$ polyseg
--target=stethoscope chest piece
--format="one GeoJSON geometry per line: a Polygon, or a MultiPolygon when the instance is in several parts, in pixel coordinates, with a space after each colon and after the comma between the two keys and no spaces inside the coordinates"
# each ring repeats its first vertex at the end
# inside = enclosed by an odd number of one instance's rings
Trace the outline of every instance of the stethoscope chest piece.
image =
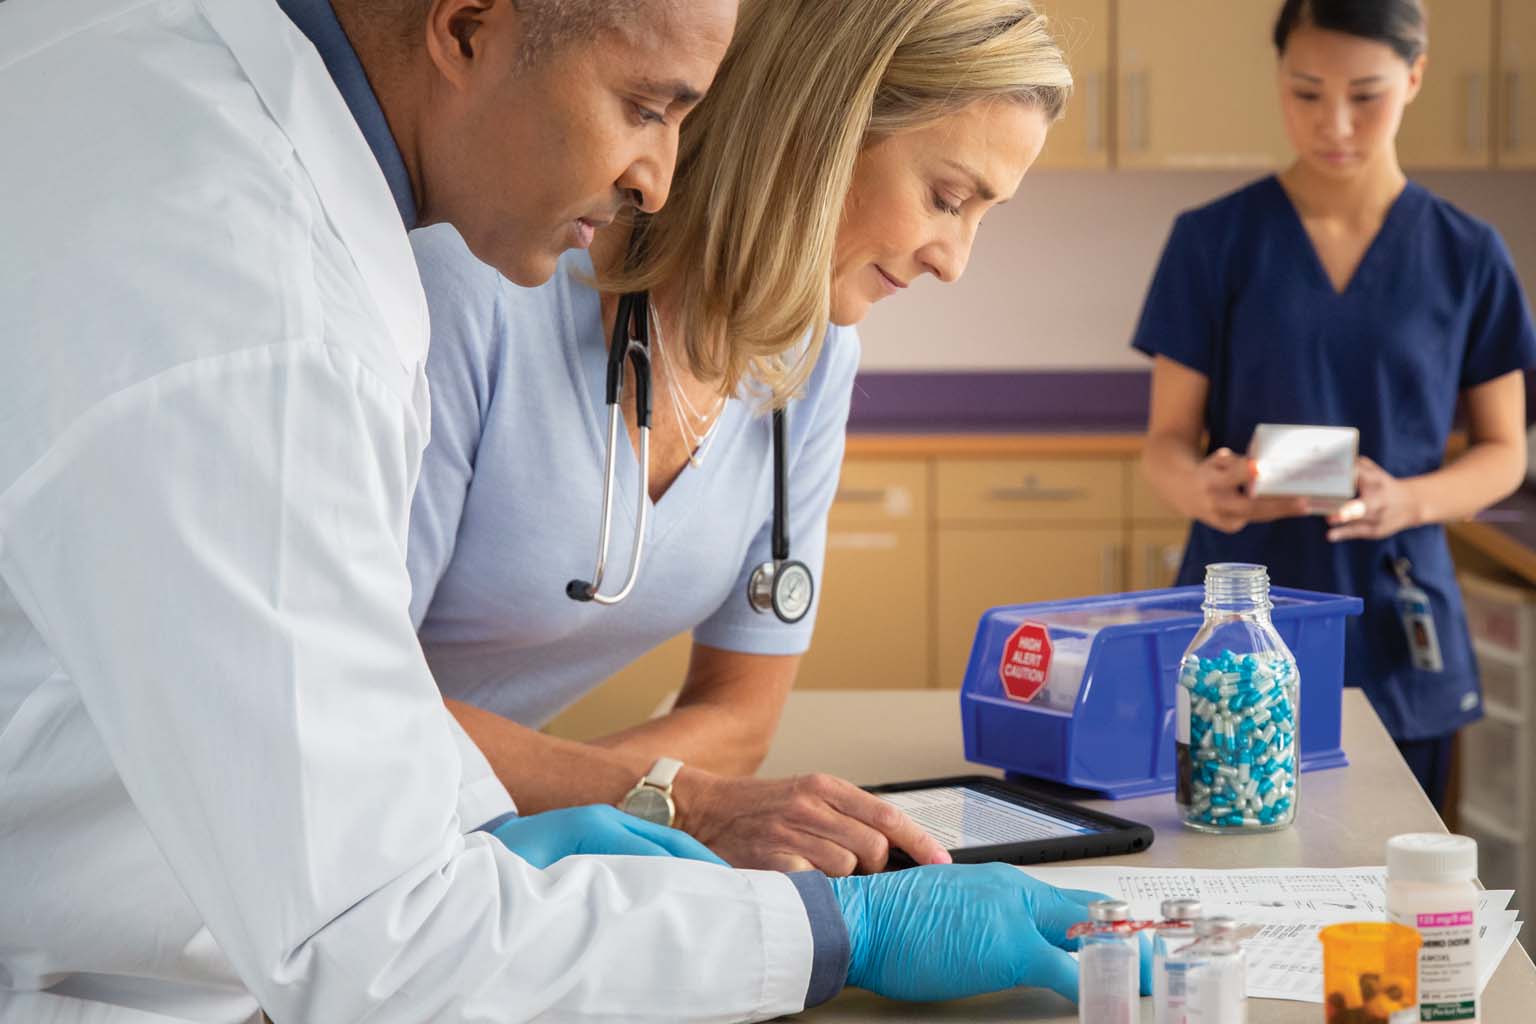
{"type": "Polygon", "coordinates": [[[748,599],[754,609],[761,613],[771,612],[788,625],[797,623],[809,612],[814,596],[814,583],[811,571],[804,563],[792,560],[764,562],[753,571],[748,584],[748,599]]]}

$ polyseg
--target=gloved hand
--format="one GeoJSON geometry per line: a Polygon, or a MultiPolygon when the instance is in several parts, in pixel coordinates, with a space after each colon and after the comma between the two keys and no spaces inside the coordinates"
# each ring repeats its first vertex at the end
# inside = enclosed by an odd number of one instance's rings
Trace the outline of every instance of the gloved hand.
{"type": "MultiPolygon", "coordinates": [[[[1024,985],[1049,988],[1076,1002],[1078,991],[1078,966],[1067,950],[1076,948],[1077,940],[1068,940],[1065,933],[1072,925],[1087,919],[1087,904],[1105,897],[1088,891],[1056,889],[1006,864],[919,867],[892,873],[829,879],[850,933],[851,957],[847,983],[891,998],[919,1001],[952,999],[1024,985]]],[[[1143,990],[1149,988],[1149,964],[1143,970],[1143,990]]]]}
{"type": "Polygon", "coordinates": [[[537,868],[544,868],[567,856],[580,854],[654,856],[667,856],[704,861],[724,865],[724,861],[686,833],[648,822],[607,805],[592,805],[550,811],[511,819],[494,830],[493,834],[511,851],[537,868]]]}

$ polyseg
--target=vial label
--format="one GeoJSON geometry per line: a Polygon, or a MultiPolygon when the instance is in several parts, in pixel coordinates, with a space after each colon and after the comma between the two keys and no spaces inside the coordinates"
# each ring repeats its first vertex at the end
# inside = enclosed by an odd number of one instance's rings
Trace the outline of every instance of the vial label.
{"type": "Polygon", "coordinates": [[[1244,1024],[1247,1018],[1246,1007],[1246,972],[1244,963],[1237,957],[1219,957],[1202,963],[1189,973],[1184,1020],[1187,1024],[1244,1024]]]}
{"type": "Polygon", "coordinates": [[[1134,944],[1116,941],[1095,943],[1090,940],[1083,945],[1080,955],[1079,1020],[1082,1024],[1132,1024],[1139,1020],[1139,951],[1134,944]]]}
{"type": "Polygon", "coordinates": [[[1477,976],[1476,949],[1477,929],[1475,912],[1470,909],[1443,913],[1391,914],[1393,921],[1415,927],[1422,937],[1419,977],[1419,1020],[1426,1022],[1449,1021],[1475,1021],[1477,1017],[1477,976]]]}

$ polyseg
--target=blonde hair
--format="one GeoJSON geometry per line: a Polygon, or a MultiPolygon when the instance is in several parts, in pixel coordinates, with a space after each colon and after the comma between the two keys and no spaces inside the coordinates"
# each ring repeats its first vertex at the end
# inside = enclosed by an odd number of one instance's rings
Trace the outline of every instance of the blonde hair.
{"type": "Polygon", "coordinates": [[[871,141],[928,125],[983,99],[1008,99],[1042,110],[1049,122],[1059,117],[1071,92],[1072,76],[1044,18],[1028,0],[742,0],[735,38],[705,99],[683,125],[671,198],[657,215],[635,217],[629,263],[599,276],[598,286],[611,293],[665,289],[677,315],[674,335],[683,339],[692,372],[730,395],[747,379],[777,407],[798,391],[815,364],[829,321],[832,259],[839,225],[860,152],[871,141]]]}

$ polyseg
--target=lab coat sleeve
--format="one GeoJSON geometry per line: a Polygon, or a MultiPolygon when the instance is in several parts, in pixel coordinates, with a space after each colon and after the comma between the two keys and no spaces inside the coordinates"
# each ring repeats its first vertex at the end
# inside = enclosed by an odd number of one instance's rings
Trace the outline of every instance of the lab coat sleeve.
{"type": "Polygon", "coordinates": [[[502,313],[500,277],[494,269],[476,259],[453,228],[446,224],[413,231],[411,242],[429,307],[431,338],[427,364],[431,410],[431,439],[423,455],[420,478],[412,503],[408,564],[412,584],[411,617],[418,630],[426,618],[437,587],[452,560],[487,412],[499,377],[507,331],[502,313]]]}
{"type": "Polygon", "coordinates": [[[0,494],[0,573],[77,688],[128,793],[193,905],[247,987],[276,1021],[369,1022],[573,1020],[716,1021],[766,1018],[802,1008],[814,950],[805,904],[787,877],[667,859],[572,857],[541,873],[486,834],[466,834],[454,811],[462,772],[448,718],[410,625],[404,551],[412,456],[409,402],[348,351],[316,342],[272,344],[175,365],[94,405],[58,433],[49,448],[0,494]]]}
{"type": "MultiPolygon", "coordinates": [[[[772,615],[755,612],[742,598],[754,569],[772,556],[771,506],[761,510],[760,526],[750,544],[737,581],[720,607],[694,630],[695,642],[737,652],[774,655],[800,654],[809,648],[822,597],[828,517],[840,476],[854,379],[860,358],[859,339],[855,328],[832,326],[804,395],[789,406],[787,432],[790,442],[788,472],[788,525],[792,558],[803,562],[811,569],[816,588],[811,609],[799,623],[785,624],[772,615]]],[[[754,422],[752,429],[767,429],[766,422],[754,422]]]]}

